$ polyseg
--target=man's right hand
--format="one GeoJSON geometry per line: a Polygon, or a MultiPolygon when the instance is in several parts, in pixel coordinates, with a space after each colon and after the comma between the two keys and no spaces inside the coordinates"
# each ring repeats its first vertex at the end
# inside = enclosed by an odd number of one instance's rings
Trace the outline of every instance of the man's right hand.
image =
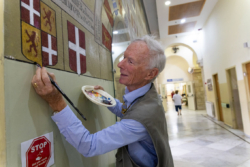
{"type": "MultiPolygon", "coordinates": [[[[41,68],[37,68],[36,73],[33,78],[32,80],[32,84],[36,91],[38,95],[40,95],[45,101],[49,103],[50,107],[55,111],[60,111],[66,107],[67,105],[65,101],[59,91],[51,84],[46,68],[43,67],[41,70],[41,68]]],[[[56,82],[56,80],[54,74],[50,73],[50,75],[55,82],[56,82]]]]}
{"type": "Polygon", "coordinates": [[[100,89],[104,91],[104,88],[98,85],[94,86],[94,89],[96,90],[100,89]]]}

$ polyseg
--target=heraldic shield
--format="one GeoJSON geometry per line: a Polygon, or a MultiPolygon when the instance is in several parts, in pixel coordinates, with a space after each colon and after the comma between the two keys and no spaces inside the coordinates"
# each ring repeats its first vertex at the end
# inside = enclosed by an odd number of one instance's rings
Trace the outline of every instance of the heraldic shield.
{"type": "Polygon", "coordinates": [[[26,58],[32,61],[37,63],[42,66],[48,66],[48,65],[52,66],[56,65],[57,61],[58,61],[57,50],[56,27],[56,15],[54,10],[53,10],[44,3],[39,0],[21,0],[20,6],[21,8],[21,15],[22,37],[22,52],[26,58]]]}
{"type": "Polygon", "coordinates": [[[85,33],[79,29],[74,25],[70,22],[68,20],[67,24],[68,28],[68,33],[69,59],[69,65],[71,69],[71,70],[75,71],[78,75],[86,73],[86,56],[85,37],[85,33]]]}
{"type": "Polygon", "coordinates": [[[103,23],[102,26],[102,42],[105,47],[111,52],[112,50],[112,38],[108,31],[104,25],[103,23]]]}
{"type": "Polygon", "coordinates": [[[104,0],[104,4],[103,2],[104,6],[104,8],[108,17],[109,21],[111,25],[112,28],[114,24],[114,22],[113,15],[109,4],[108,0],[104,0]]]}

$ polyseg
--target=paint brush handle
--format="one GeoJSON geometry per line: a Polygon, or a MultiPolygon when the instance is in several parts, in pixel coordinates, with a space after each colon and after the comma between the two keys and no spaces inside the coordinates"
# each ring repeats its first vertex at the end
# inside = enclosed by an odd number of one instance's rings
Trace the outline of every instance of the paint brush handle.
{"type": "MultiPolygon", "coordinates": [[[[72,106],[84,120],[87,120],[84,116],[78,109],[79,108],[76,108],[72,101],[66,96],[67,95],[63,93],[63,92],[53,79],[52,79],[50,75],[48,73],[48,76],[53,86],[54,84],[55,87],[62,95],[72,106]]],[[[41,68],[41,66],[37,63],[35,63],[37,67],[41,68]]]]}
{"type": "Polygon", "coordinates": [[[53,79],[51,78],[49,74],[48,75],[52,84],[52,85],[56,86],[55,87],[63,96],[72,106],[84,120],[87,120],[79,110],[75,107],[73,103],[66,95],[66,94],[63,93],[63,92],[53,79]]]}

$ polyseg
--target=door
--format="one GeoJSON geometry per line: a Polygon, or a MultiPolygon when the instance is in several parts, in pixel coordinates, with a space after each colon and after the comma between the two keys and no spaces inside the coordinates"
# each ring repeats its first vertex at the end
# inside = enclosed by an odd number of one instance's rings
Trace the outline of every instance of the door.
{"type": "Polygon", "coordinates": [[[187,84],[187,93],[188,105],[188,109],[190,110],[194,110],[196,109],[195,105],[196,106],[195,102],[195,98],[194,85],[192,82],[187,82],[186,86],[187,84]]]}
{"type": "MultiPolygon", "coordinates": [[[[249,91],[250,91],[250,63],[248,63],[246,64],[247,78],[248,78],[248,87],[249,87],[249,91]]],[[[250,92],[249,92],[250,93],[250,92]]]]}
{"type": "Polygon", "coordinates": [[[241,111],[240,101],[239,97],[238,86],[236,72],[235,68],[228,70],[229,74],[230,83],[232,98],[231,97],[232,101],[232,108],[235,116],[235,120],[236,126],[235,128],[239,129],[243,129],[243,125],[241,111]]]}
{"type": "Polygon", "coordinates": [[[224,122],[222,111],[221,100],[220,95],[219,82],[218,78],[218,74],[215,74],[213,77],[215,85],[216,97],[216,101],[218,108],[219,113],[220,121],[224,122]]]}

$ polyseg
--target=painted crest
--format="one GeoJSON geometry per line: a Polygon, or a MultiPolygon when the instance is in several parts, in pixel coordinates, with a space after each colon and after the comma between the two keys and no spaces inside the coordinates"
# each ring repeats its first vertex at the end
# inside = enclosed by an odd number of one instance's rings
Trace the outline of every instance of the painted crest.
{"type": "Polygon", "coordinates": [[[54,66],[57,62],[57,41],[55,37],[51,35],[46,33],[47,32],[42,32],[42,50],[43,62],[43,66],[54,66]]]}
{"type": "Polygon", "coordinates": [[[123,15],[123,6],[122,8],[123,4],[122,6],[122,0],[118,0],[119,10],[120,15],[123,15]]]}
{"type": "Polygon", "coordinates": [[[56,32],[56,28],[55,11],[39,0],[21,0],[21,9],[22,43],[22,52],[26,58],[34,62],[36,62],[42,66],[55,65],[58,59],[57,56],[57,47],[56,32]]]}
{"type": "Polygon", "coordinates": [[[69,65],[71,69],[71,70],[75,71],[78,75],[86,73],[86,54],[85,37],[85,33],[70,22],[68,20],[67,24],[68,28],[68,38],[69,56],[69,65]]]}
{"type": "Polygon", "coordinates": [[[104,7],[104,8],[106,12],[108,18],[112,28],[114,24],[113,17],[113,15],[109,4],[108,0],[104,0],[104,5],[103,3],[104,7]]]}
{"type": "Polygon", "coordinates": [[[104,25],[103,23],[102,25],[102,40],[103,46],[104,44],[106,48],[110,51],[111,51],[112,47],[112,38],[108,31],[104,25]]]}
{"type": "Polygon", "coordinates": [[[58,60],[57,47],[56,29],[55,16],[56,16],[55,11],[52,10],[52,9],[42,2],[41,3],[41,20],[42,38],[42,52],[43,62],[43,66],[55,66],[58,60]]]}
{"type": "Polygon", "coordinates": [[[23,21],[39,29],[40,29],[40,0],[21,0],[21,17],[22,21],[23,21]]]}

